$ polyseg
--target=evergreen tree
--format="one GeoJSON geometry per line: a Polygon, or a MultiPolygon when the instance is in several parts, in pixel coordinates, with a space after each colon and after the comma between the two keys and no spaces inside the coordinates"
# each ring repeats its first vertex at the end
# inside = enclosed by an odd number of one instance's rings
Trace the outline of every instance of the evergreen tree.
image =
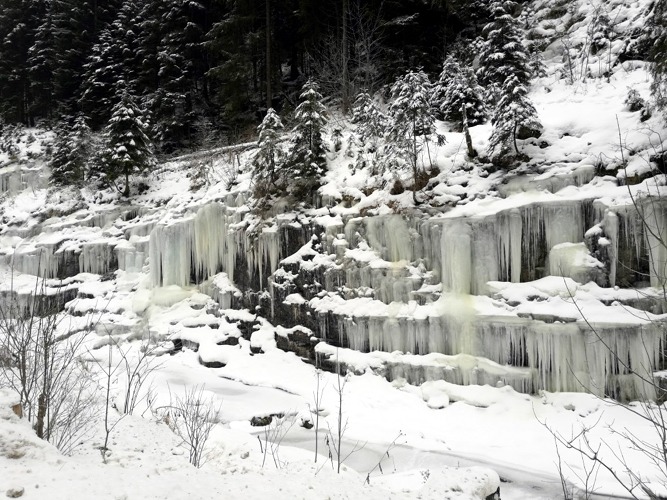
{"type": "Polygon", "coordinates": [[[529,54],[523,44],[524,36],[523,31],[518,21],[510,13],[510,9],[515,6],[515,2],[506,2],[495,0],[491,5],[492,21],[485,26],[483,31],[485,38],[479,56],[479,69],[477,73],[478,80],[486,89],[488,98],[495,103],[500,97],[500,93],[506,79],[511,76],[517,79],[518,83],[522,85],[528,85],[532,77],[529,54]]]}
{"type": "Polygon", "coordinates": [[[79,105],[86,69],[82,70],[82,62],[88,61],[94,46],[99,40],[101,32],[109,27],[117,15],[119,0],[110,0],[103,2],[96,0],[51,0],[54,58],[52,65],[54,99],[63,113],[76,114],[80,109],[79,105]]]}
{"type": "Polygon", "coordinates": [[[295,111],[294,117],[295,125],[292,131],[291,147],[287,162],[290,179],[297,191],[297,195],[305,195],[312,191],[318,184],[326,169],[326,153],[323,136],[324,128],[327,122],[327,115],[316,83],[311,79],[303,86],[299,104],[295,111]]]}
{"type": "Polygon", "coordinates": [[[381,141],[387,131],[389,120],[385,113],[382,111],[376,101],[366,92],[361,92],[354,101],[352,121],[356,126],[353,138],[355,144],[359,149],[359,153],[357,159],[357,166],[362,168],[368,164],[371,168],[372,173],[375,174],[380,166],[377,161],[380,157],[381,141]]]}
{"type": "Polygon", "coordinates": [[[139,16],[142,2],[134,0],[126,0],[119,11],[117,16],[110,26],[102,31],[98,42],[93,46],[91,54],[85,66],[85,77],[82,87],[81,106],[94,127],[99,127],[109,118],[116,96],[116,86],[121,80],[133,93],[137,94],[138,43],[140,25],[139,16]]]}
{"type": "Polygon", "coordinates": [[[79,115],[71,126],[65,122],[57,129],[53,155],[50,165],[51,169],[51,183],[58,185],[72,185],[83,186],[86,177],[88,164],[91,159],[93,146],[92,141],[92,133],[83,115],[79,115]]]}
{"type": "Polygon", "coordinates": [[[383,137],[386,131],[388,123],[388,117],[380,108],[376,101],[367,92],[363,91],[356,98],[353,106],[352,123],[356,124],[356,131],[360,140],[364,143],[370,143],[375,146],[379,138],[383,137]]]}
{"type": "Polygon", "coordinates": [[[29,50],[28,68],[30,81],[30,92],[33,97],[31,115],[49,117],[54,110],[53,95],[53,70],[55,62],[55,49],[53,37],[52,11],[49,7],[42,22],[36,31],[34,43],[29,50]]]}
{"type": "Polygon", "coordinates": [[[0,8],[0,116],[10,123],[34,124],[34,108],[31,87],[29,56],[29,49],[33,46],[37,29],[42,22],[46,11],[46,0],[4,0],[0,8]]]}
{"type": "MultiPolygon", "coordinates": [[[[255,187],[255,196],[259,198],[263,197],[269,193],[276,186],[277,176],[277,169],[280,159],[281,151],[279,145],[280,135],[284,128],[279,115],[271,108],[269,108],[266,115],[258,128],[259,135],[257,144],[259,149],[254,158],[252,164],[255,187]]],[[[285,185],[282,181],[279,185],[285,185]]]]}
{"type": "Polygon", "coordinates": [[[438,81],[434,83],[432,96],[433,104],[436,112],[436,116],[440,119],[444,119],[441,108],[445,100],[445,94],[449,86],[451,81],[461,70],[461,65],[457,58],[454,55],[450,54],[445,59],[442,65],[442,68],[438,78],[438,81]]]}
{"type": "Polygon", "coordinates": [[[450,56],[446,60],[434,93],[436,97],[436,104],[443,119],[457,123],[462,129],[464,117],[463,115],[464,107],[468,126],[474,126],[486,122],[486,110],[483,99],[483,90],[478,84],[474,73],[471,68],[464,67],[454,58],[450,56]]]}
{"type": "Polygon", "coordinates": [[[152,118],[153,136],[163,151],[170,152],[179,148],[192,146],[197,140],[198,128],[201,124],[202,103],[208,99],[208,90],[204,75],[208,69],[203,47],[208,20],[206,2],[189,0],[147,0],[137,23],[140,27],[137,71],[139,83],[138,87],[144,91],[146,104],[152,118]]]}
{"type": "Polygon", "coordinates": [[[492,118],[494,129],[490,138],[488,149],[490,155],[496,153],[499,158],[510,156],[512,147],[515,154],[519,153],[516,140],[519,127],[525,127],[531,129],[541,129],[541,124],[537,116],[537,112],[529,98],[526,86],[522,84],[517,76],[509,76],[505,81],[500,92],[501,97],[497,105],[492,118]]]}
{"type": "MultiPolygon", "coordinates": [[[[422,70],[417,71],[410,71],[395,82],[391,89],[391,101],[389,105],[390,123],[388,136],[389,144],[389,154],[398,159],[402,160],[410,166],[413,174],[413,200],[417,203],[416,192],[418,188],[418,181],[419,173],[418,162],[427,137],[435,132],[435,117],[431,100],[432,86],[427,76],[422,70]]],[[[445,139],[439,136],[439,140],[445,139]]]]}
{"type": "Polygon", "coordinates": [[[220,21],[215,23],[206,35],[206,43],[212,62],[208,75],[212,85],[218,89],[215,101],[220,108],[225,120],[235,126],[241,126],[253,120],[255,111],[264,103],[262,92],[265,87],[260,79],[266,72],[262,71],[265,43],[263,39],[265,27],[253,2],[246,0],[240,0],[232,3],[229,12],[220,21]]]}
{"type": "Polygon", "coordinates": [[[667,105],[667,4],[667,0],[658,0],[654,7],[652,22],[654,37],[653,45],[651,49],[650,56],[651,65],[650,70],[653,78],[651,88],[656,101],[657,106],[664,109],[667,105]]]}
{"type": "MultiPolygon", "coordinates": [[[[104,131],[105,139],[105,146],[102,156],[102,168],[103,174],[107,181],[115,185],[115,181],[120,177],[124,178],[124,184],[123,196],[130,197],[130,186],[129,181],[130,175],[145,173],[154,163],[153,148],[152,143],[147,134],[148,126],[144,117],[144,113],[137,105],[135,99],[127,89],[123,89],[118,103],[113,107],[111,117],[104,131]]],[[[118,85],[122,87],[123,81],[118,85]]]]}

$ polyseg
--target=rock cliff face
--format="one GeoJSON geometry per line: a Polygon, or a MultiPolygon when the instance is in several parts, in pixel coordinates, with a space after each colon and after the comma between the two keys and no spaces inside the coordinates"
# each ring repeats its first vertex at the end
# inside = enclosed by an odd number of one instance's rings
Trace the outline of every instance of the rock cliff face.
{"type": "MultiPolygon", "coordinates": [[[[172,209],[151,207],[147,204],[100,206],[92,214],[76,209],[41,220],[4,226],[5,268],[19,274],[59,280],[71,287],[93,275],[120,282],[120,277],[135,276],[133,293],[148,293],[151,300],[169,305],[196,289],[216,302],[219,316],[230,310],[248,310],[251,318],[237,324],[248,325],[247,338],[252,336],[252,316],[265,318],[280,328],[277,345],[324,366],[330,365],[334,347],[369,353],[361,364],[341,358],[350,370],[371,368],[390,379],[402,377],[412,384],[439,378],[459,384],[510,385],[520,392],[586,390],[623,399],[645,396],[650,387],[632,373],[663,368],[664,323],[665,301],[660,291],[665,282],[666,249],[659,236],[665,233],[666,204],[650,198],[638,204],[613,205],[596,196],[508,193],[479,210],[454,209],[362,216],[332,207],[288,212],[261,221],[249,213],[243,193],[172,209]]],[[[173,335],[180,349],[188,335],[173,335]]],[[[590,180],[572,176],[573,185],[590,180]]],[[[221,362],[208,359],[208,366],[220,366],[221,362]]]]}

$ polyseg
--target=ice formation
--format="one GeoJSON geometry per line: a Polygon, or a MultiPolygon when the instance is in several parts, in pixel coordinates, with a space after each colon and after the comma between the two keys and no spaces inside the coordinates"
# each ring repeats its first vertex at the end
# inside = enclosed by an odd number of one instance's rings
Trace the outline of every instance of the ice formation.
{"type": "Polygon", "coordinates": [[[262,222],[249,217],[243,196],[205,202],[193,208],[152,212],[131,208],[113,208],[81,219],[47,220],[28,229],[3,234],[3,264],[20,274],[63,279],[82,273],[105,275],[118,269],[127,273],[150,272],[151,303],[170,306],[193,294],[196,286],[224,309],[253,306],[271,297],[270,320],[308,324],[326,342],[364,352],[404,353],[383,361],[385,375],[417,381],[439,378],[458,383],[507,384],[522,392],[584,390],[626,398],[645,396],[650,387],[633,374],[663,367],[661,317],[643,316],[639,309],[628,315],[609,305],[617,301],[663,313],[646,301],[612,297],[602,286],[664,286],[667,251],[659,236],[667,230],[667,206],[648,197],[640,203],[615,205],[590,197],[525,196],[514,199],[509,198],[469,214],[460,209],[430,217],[422,214],[356,216],[284,214],[262,222]],[[587,299],[592,293],[600,309],[579,311],[573,301],[587,299]],[[537,287],[538,280],[559,278],[566,286],[537,287]],[[579,287],[590,280],[600,289],[579,287]]]}

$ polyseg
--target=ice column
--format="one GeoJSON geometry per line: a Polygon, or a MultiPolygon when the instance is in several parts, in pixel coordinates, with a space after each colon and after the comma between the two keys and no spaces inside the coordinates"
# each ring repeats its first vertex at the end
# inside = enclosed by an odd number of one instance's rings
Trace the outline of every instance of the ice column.
{"type": "Polygon", "coordinates": [[[470,226],[461,220],[455,219],[451,220],[447,220],[443,226],[441,241],[442,254],[441,261],[441,277],[443,286],[443,290],[456,293],[465,294],[471,294],[472,254],[472,232],[470,226]]]}

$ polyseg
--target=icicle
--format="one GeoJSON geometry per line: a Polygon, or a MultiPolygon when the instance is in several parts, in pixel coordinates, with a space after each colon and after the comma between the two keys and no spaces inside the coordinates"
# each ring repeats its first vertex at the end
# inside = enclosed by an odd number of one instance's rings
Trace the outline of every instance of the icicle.
{"type": "Polygon", "coordinates": [[[189,285],[192,267],[193,239],[193,219],[187,219],[168,225],[158,225],[150,234],[150,264],[151,278],[153,285],[157,287],[161,286],[176,285],[183,287],[189,285]]]}
{"type": "Polygon", "coordinates": [[[79,257],[79,271],[83,273],[89,273],[103,275],[110,271],[115,270],[116,266],[116,259],[111,245],[105,240],[100,241],[84,243],[81,248],[81,253],[79,257]]]}
{"type": "Polygon", "coordinates": [[[655,199],[651,196],[642,200],[640,208],[638,207],[641,212],[641,221],[644,225],[649,260],[650,282],[652,287],[663,288],[667,285],[667,244],[665,240],[667,233],[667,217],[666,208],[664,200],[655,199]]]}
{"type": "Polygon", "coordinates": [[[466,294],[471,293],[472,257],[471,238],[472,240],[471,230],[470,226],[463,221],[455,220],[447,220],[442,231],[441,241],[442,255],[441,259],[442,265],[442,278],[443,290],[457,293],[466,294]]]}

